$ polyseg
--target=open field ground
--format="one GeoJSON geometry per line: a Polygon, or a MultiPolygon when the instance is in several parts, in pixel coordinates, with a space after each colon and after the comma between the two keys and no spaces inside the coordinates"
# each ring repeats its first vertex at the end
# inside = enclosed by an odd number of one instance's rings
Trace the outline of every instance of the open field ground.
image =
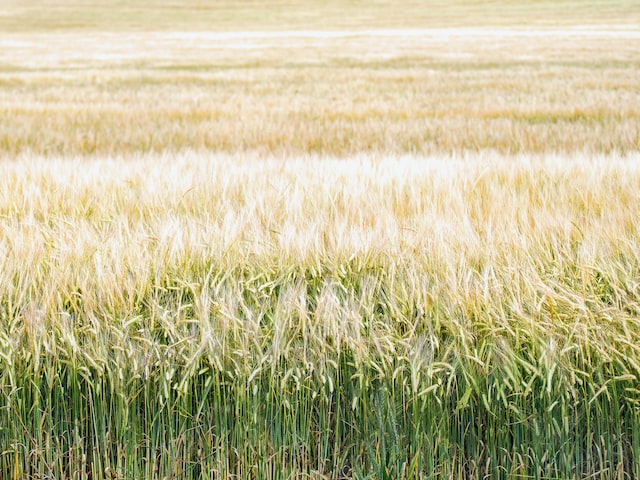
{"type": "Polygon", "coordinates": [[[631,1],[304,2],[94,1],[89,5],[67,1],[6,0],[0,7],[0,479],[450,479],[493,478],[579,479],[640,479],[640,6],[631,1]]]}

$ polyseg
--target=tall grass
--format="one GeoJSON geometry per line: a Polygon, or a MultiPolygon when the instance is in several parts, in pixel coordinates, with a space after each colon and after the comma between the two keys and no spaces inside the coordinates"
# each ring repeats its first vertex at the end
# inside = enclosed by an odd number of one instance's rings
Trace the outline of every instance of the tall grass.
{"type": "Polygon", "coordinates": [[[0,163],[0,421],[0,470],[3,478],[262,478],[640,478],[640,258],[637,247],[640,237],[640,164],[637,157],[601,156],[551,157],[476,155],[465,158],[265,158],[190,153],[125,159],[60,159],[25,156],[0,163]]]}
{"type": "Polygon", "coordinates": [[[348,157],[359,153],[399,155],[432,155],[492,150],[507,155],[522,153],[631,152],[640,150],[640,74],[640,37],[633,28],[554,28],[533,30],[513,27],[399,32],[304,33],[262,34],[194,32],[144,33],[33,33],[7,34],[0,37],[0,151],[10,155],[29,154],[64,156],[179,152],[187,148],[232,153],[243,151],[292,156],[310,154],[348,157]]]}

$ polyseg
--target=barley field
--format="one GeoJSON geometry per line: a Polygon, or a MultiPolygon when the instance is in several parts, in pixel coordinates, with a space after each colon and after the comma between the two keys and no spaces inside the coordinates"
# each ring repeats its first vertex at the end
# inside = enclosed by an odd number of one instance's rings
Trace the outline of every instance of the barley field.
{"type": "Polygon", "coordinates": [[[139,1],[6,0],[0,7],[0,479],[317,479],[640,479],[640,8],[635,1],[414,1],[139,1]]]}

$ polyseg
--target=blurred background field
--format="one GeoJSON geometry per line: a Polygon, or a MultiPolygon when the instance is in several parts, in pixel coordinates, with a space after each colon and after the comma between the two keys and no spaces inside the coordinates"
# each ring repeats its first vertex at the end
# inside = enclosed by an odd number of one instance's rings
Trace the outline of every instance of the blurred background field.
{"type": "Polygon", "coordinates": [[[176,0],[169,2],[159,0],[119,1],[95,0],[90,2],[62,0],[5,0],[0,11],[0,28],[4,31],[26,32],[33,31],[67,31],[71,30],[96,31],[156,30],[169,31],[183,30],[226,31],[248,30],[329,29],[404,28],[516,25],[605,25],[621,23],[633,26],[640,22],[640,14],[637,2],[633,0],[612,1],[548,0],[523,1],[501,0],[482,1],[478,0],[402,0],[398,1],[384,0],[369,1],[363,0],[294,1],[290,0],[269,1],[249,0],[232,1],[176,0]]]}
{"type": "Polygon", "coordinates": [[[495,150],[503,153],[637,150],[639,145],[640,39],[637,27],[640,8],[633,2],[377,2],[365,5],[356,2],[252,3],[121,3],[17,2],[4,6],[0,39],[0,152],[77,155],[196,149],[231,152],[245,150],[294,154],[311,153],[344,156],[364,151],[394,154],[495,150]]]}

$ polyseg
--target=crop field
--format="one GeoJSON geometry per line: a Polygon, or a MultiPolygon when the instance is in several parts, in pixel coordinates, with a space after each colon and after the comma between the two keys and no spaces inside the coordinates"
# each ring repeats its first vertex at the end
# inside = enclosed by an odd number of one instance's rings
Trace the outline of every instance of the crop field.
{"type": "Polygon", "coordinates": [[[137,1],[5,0],[0,6],[0,479],[216,479],[540,479],[640,479],[640,8],[636,1],[416,1],[137,1]]]}

